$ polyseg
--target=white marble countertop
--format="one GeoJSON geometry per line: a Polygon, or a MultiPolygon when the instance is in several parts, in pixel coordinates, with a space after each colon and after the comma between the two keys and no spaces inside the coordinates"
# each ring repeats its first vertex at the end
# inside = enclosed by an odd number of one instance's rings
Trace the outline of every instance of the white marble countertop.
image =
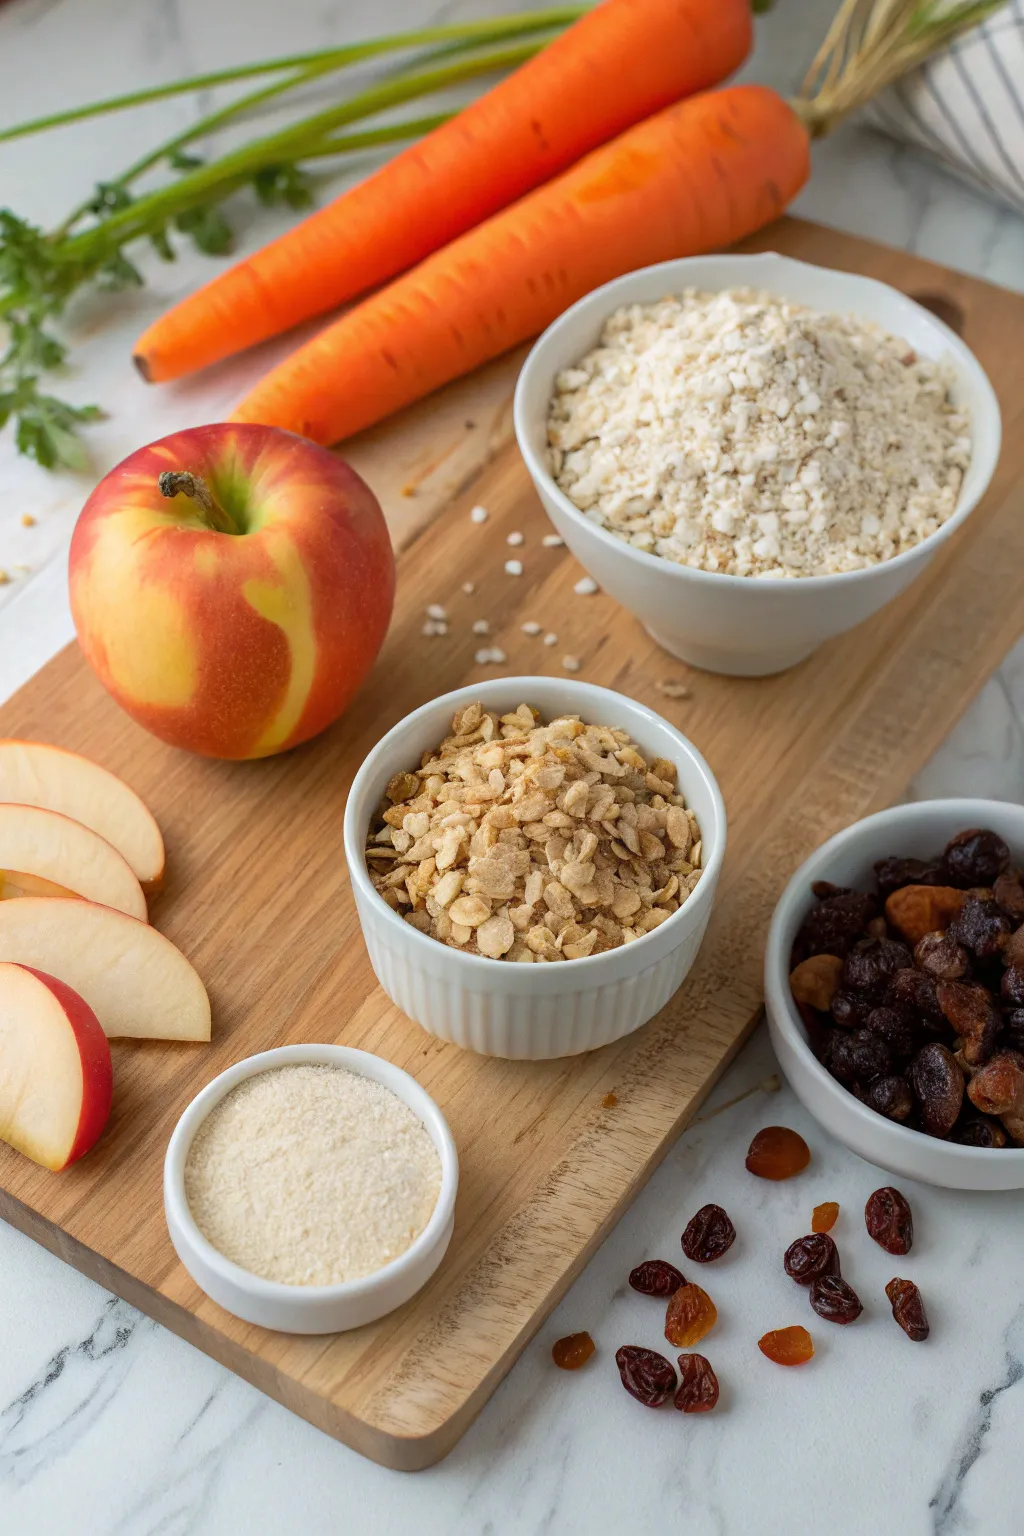
{"type": "MultiPolygon", "coordinates": [[[[833,1536],[946,1536],[969,1531],[1005,1536],[1021,1531],[1020,1443],[1024,1428],[1024,1226],[1021,1196],[957,1195],[903,1183],[916,1215],[917,1242],[905,1269],[922,1284],[934,1330],[927,1346],[911,1346],[895,1330],[881,1291],[894,1263],[866,1239],[859,1212],[883,1176],[829,1140],[788,1093],[758,1088],[775,1070],[766,1038],[756,1036],[448,1460],[415,1478],[383,1470],[335,1443],[0,1223],[0,1527],[7,1536],[177,1536],[293,1532],[311,1536],[417,1529],[429,1535],[686,1531],[687,1536],[773,1536],[819,1529],[833,1536]],[[740,1238],[711,1280],[722,1319],[710,1349],[724,1387],[719,1411],[703,1419],[645,1412],[620,1390],[611,1356],[622,1341],[659,1346],[659,1306],[629,1292],[624,1277],[643,1256],[678,1257],[681,1226],[708,1199],[726,1206],[740,1238]],[[844,1207],[836,1235],[868,1311],[851,1330],[814,1328],[819,1354],[806,1370],[786,1373],[766,1364],[752,1344],[766,1327],[807,1318],[777,1258],[824,1198],[844,1207]],[[814,1150],[811,1170],[787,1186],[756,1186],[741,1166],[752,1131],[778,1121],[802,1130],[814,1150]],[[578,1377],[555,1371],[547,1353],[555,1337],[586,1327],[601,1352],[578,1377]]],[[[220,0],[13,0],[0,10],[0,121],[12,121],[132,85],[425,21],[507,8],[492,0],[438,6],[435,0],[220,0]]],[[[912,153],[852,125],[817,150],[814,179],[796,211],[1024,290],[1024,221],[991,206],[912,153]]],[[[7,696],[71,636],[61,557],[87,483],[43,475],[0,438],[0,564],[17,579],[0,590],[0,699],[7,696]]],[[[131,375],[127,344],[150,315],[210,270],[197,258],[152,271],[152,289],[82,308],[71,394],[102,399],[112,415],[92,436],[99,470],[172,426],[211,417],[238,392],[247,362],[156,396],[131,375]]],[[[909,792],[1024,798],[1024,647],[1016,649],[909,792]]],[[[112,118],[0,152],[0,202],[46,223],[125,159],[126,120],[112,118]]],[[[834,8],[833,0],[777,0],[747,74],[786,89],[796,84],[834,8]]],[[[169,131],[193,110],[186,99],[149,110],[144,132],[169,131]]],[[[256,246],[279,222],[267,213],[244,230],[244,246],[256,246]]]]}

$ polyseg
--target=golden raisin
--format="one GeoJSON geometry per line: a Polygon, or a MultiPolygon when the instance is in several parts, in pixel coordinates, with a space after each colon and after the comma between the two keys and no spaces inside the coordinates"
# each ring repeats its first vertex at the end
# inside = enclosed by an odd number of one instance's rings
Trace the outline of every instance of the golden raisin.
{"type": "Polygon", "coordinates": [[[556,1366],[564,1370],[577,1370],[591,1358],[595,1351],[594,1341],[588,1332],[583,1331],[558,1339],[552,1347],[552,1358],[556,1366]]]}
{"type": "Polygon", "coordinates": [[[811,1230],[815,1233],[828,1233],[835,1224],[838,1217],[840,1206],[834,1202],[825,1202],[815,1207],[812,1214],[811,1230]]]}
{"type": "Polygon", "coordinates": [[[770,1126],[759,1131],[751,1143],[746,1159],[746,1168],[759,1177],[777,1181],[787,1179],[802,1171],[810,1162],[810,1151],[804,1139],[796,1132],[786,1127],[770,1126]]]}
{"type": "Polygon", "coordinates": [[[602,1106],[606,1108],[611,1108],[617,1106],[618,1102],[617,1095],[613,1092],[609,1092],[602,1098],[602,1106]]]}
{"type": "Polygon", "coordinates": [[[666,1314],[665,1335],[669,1342],[680,1348],[690,1348],[704,1338],[717,1322],[717,1310],[712,1300],[700,1286],[690,1283],[682,1286],[670,1297],[666,1314]]]}
{"type": "Polygon", "coordinates": [[[758,1342],[759,1349],[767,1358],[778,1364],[785,1366],[797,1366],[805,1363],[813,1356],[814,1350],[812,1339],[807,1330],[798,1325],[769,1331],[758,1342]]]}

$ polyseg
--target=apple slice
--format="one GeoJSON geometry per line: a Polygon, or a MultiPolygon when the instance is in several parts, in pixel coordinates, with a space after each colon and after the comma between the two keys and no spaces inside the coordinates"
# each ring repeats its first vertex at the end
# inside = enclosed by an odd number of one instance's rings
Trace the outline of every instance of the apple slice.
{"type": "Polygon", "coordinates": [[[62,814],[33,806],[0,802],[0,868],[21,871],[67,887],[74,894],[114,908],[144,922],[148,919],[146,899],[139,882],[126,860],[109,842],[88,827],[62,814]]]}
{"type": "Polygon", "coordinates": [[[211,1030],[210,1003],[202,982],[190,963],[169,940],[152,927],[112,908],[77,899],[25,897],[0,903],[0,961],[14,961],[56,976],[81,995],[97,1016],[107,1036],[208,1042],[211,1030]]]}
{"type": "Polygon", "coordinates": [[[29,896],[75,898],[77,893],[49,880],[25,872],[0,869],[0,900],[29,896]]]}
{"type": "Polygon", "coordinates": [[[112,1064],[108,1042],[94,1012],[72,988],[56,978],[17,964],[0,963],[0,1138],[42,1166],[57,1172],[77,1160],[94,1145],[108,1120],[112,1095],[112,1064]]]}
{"type": "Polygon", "coordinates": [[[95,831],[123,855],[147,893],[161,888],[165,861],[164,845],[158,825],[141,799],[121,779],[87,759],[69,751],[44,744],[12,739],[0,739],[0,801],[41,807],[66,815],[95,831]]]}

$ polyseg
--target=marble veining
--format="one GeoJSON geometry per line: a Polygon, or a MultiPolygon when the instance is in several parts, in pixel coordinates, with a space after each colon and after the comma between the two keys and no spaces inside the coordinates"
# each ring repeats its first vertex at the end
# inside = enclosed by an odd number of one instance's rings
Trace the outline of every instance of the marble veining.
{"type": "MultiPolygon", "coordinates": [[[[678,1531],[690,1536],[780,1536],[814,1526],[837,1536],[1014,1536],[1021,1530],[1021,1441],[1024,1434],[1024,1228],[1020,1195],[960,1195],[905,1183],[919,1234],[911,1257],[895,1262],[868,1241],[859,1212],[884,1175],[832,1143],[777,1081],[769,1044],[759,1031],[450,1457],[416,1478],[387,1472],[340,1446],[0,1223],[0,1530],[7,1536],[230,1536],[243,1531],[332,1536],[415,1529],[427,1536],[678,1531]],[[642,1410],[619,1388],[612,1357],[620,1342],[660,1344],[660,1308],[629,1290],[624,1276],[644,1256],[677,1259],[684,1221],[707,1199],[725,1204],[740,1231],[736,1247],[703,1278],[719,1305],[721,1322],[705,1346],[723,1381],[720,1409],[708,1420],[642,1410]],[[761,1359],[753,1343],[767,1327],[807,1319],[806,1301],[781,1271],[781,1252],[823,1198],[842,1204],[836,1235],[866,1314],[849,1330],[813,1325],[819,1353],[801,1372],[782,1372],[761,1359]],[[772,1121],[795,1125],[812,1144],[813,1166],[790,1186],[756,1187],[741,1165],[752,1132],[772,1121]],[[892,1324],[882,1287],[898,1271],[920,1282],[934,1327],[928,1345],[911,1346],[892,1324]],[[586,1326],[600,1352],[578,1377],[555,1372],[547,1353],[555,1337],[586,1326]]],[[[13,121],[121,86],[438,19],[514,8],[511,0],[344,0],[249,0],[12,0],[0,9],[0,121],[13,121]]],[[[1024,290],[1024,220],[986,202],[916,153],[854,124],[815,149],[815,174],[796,211],[1024,290]]],[[[196,382],[151,392],[131,372],[128,343],[154,312],[214,270],[206,260],[186,255],[171,268],[150,263],[146,292],[81,302],[68,319],[77,341],[68,394],[103,401],[111,415],[91,436],[98,471],[158,432],[218,415],[241,390],[253,363],[228,363],[196,382]]],[[[44,475],[0,440],[0,564],[14,579],[0,590],[0,699],[9,695],[71,636],[62,561],[87,482],[44,475]]],[[[1018,645],[908,792],[914,798],[961,792],[1024,800],[1024,645],[1018,645]]],[[[124,159],[124,124],[108,118],[56,137],[2,147],[0,201],[45,223],[124,159]]],[[[743,76],[793,90],[834,11],[834,0],[777,0],[743,76]]],[[[169,132],[201,107],[184,98],[153,108],[138,131],[169,132]]],[[[281,214],[240,209],[241,249],[251,249],[280,227],[281,214]]]]}

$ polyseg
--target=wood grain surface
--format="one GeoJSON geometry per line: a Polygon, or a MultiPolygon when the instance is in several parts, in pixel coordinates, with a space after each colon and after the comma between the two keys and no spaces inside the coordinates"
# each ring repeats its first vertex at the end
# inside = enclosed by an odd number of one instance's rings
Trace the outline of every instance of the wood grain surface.
{"type": "Polygon", "coordinates": [[[396,619],[373,677],[344,721],[317,742],[282,758],[252,765],[224,765],[179,754],[147,736],[113,706],[70,647],[0,711],[0,733],[51,741],[84,752],[127,778],[147,799],[166,833],[170,871],[152,918],[196,964],[212,995],[215,1037],[209,1047],[115,1042],[115,1105],[108,1132],[84,1161],[56,1178],[0,1147],[0,1215],[326,1431],[386,1465],[409,1470],[432,1464],[450,1449],[688,1120],[748,1033],[760,1009],[762,944],[774,901],[795,865],[828,834],[899,796],[1023,628],[1024,401],[1017,363],[1024,348],[1024,299],[873,244],[787,221],[750,243],[875,276],[946,305],[990,373],[1003,405],[1006,450],[989,496],[908,593],[865,626],[833,642],[788,675],[747,681],[689,672],[655,647],[640,625],[602,594],[581,599],[571,588],[581,572],[565,550],[541,547],[546,522],[514,447],[507,447],[445,511],[409,534],[401,559],[396,619]],[[472,621],[485,616],[513,671],[558,673],[564,651],[582,657],[582,675],[650,703],[681,725],[717,771],[730,814],[729,849],[709,932],[692,974],[664,1012],[639,1033],[587,1057],[533,1064],[482,1059],[435,1041],[398,1013],[377,988],[360,938],[342,853],[341,820],[348,784],[367,749],[396,720],[432,695],[474,679],[486,701],[486,671],[474,667],[472,621]],[[452,1247],[429,1287],[393,1316],[350,1334],[313,1338],[276,1335],[234,1320],[202,1295],[175,1260],[160,1202],[162,1158],[172,1126],[190,1098],[225,1066],[254,1051],[302,1040],[336,1041],[378,1052],[410,1071],[440,1103],[457,1141],[463,1171],[452,1247]],[[449,636],[423,640],[423,607],[433,601],[450,608],[449,636]],[[523,577],[505,575],[505,535],[523,531],[523,577]],[[557,630],[561,643],[549,649],[519,632],[526,618],[557,630]],[[693,696],[670,702],[654,685],[665,677],[686,679],[693,696]],[[492,514],[482,527],[467,516],[476,501],[492,514]]]}

